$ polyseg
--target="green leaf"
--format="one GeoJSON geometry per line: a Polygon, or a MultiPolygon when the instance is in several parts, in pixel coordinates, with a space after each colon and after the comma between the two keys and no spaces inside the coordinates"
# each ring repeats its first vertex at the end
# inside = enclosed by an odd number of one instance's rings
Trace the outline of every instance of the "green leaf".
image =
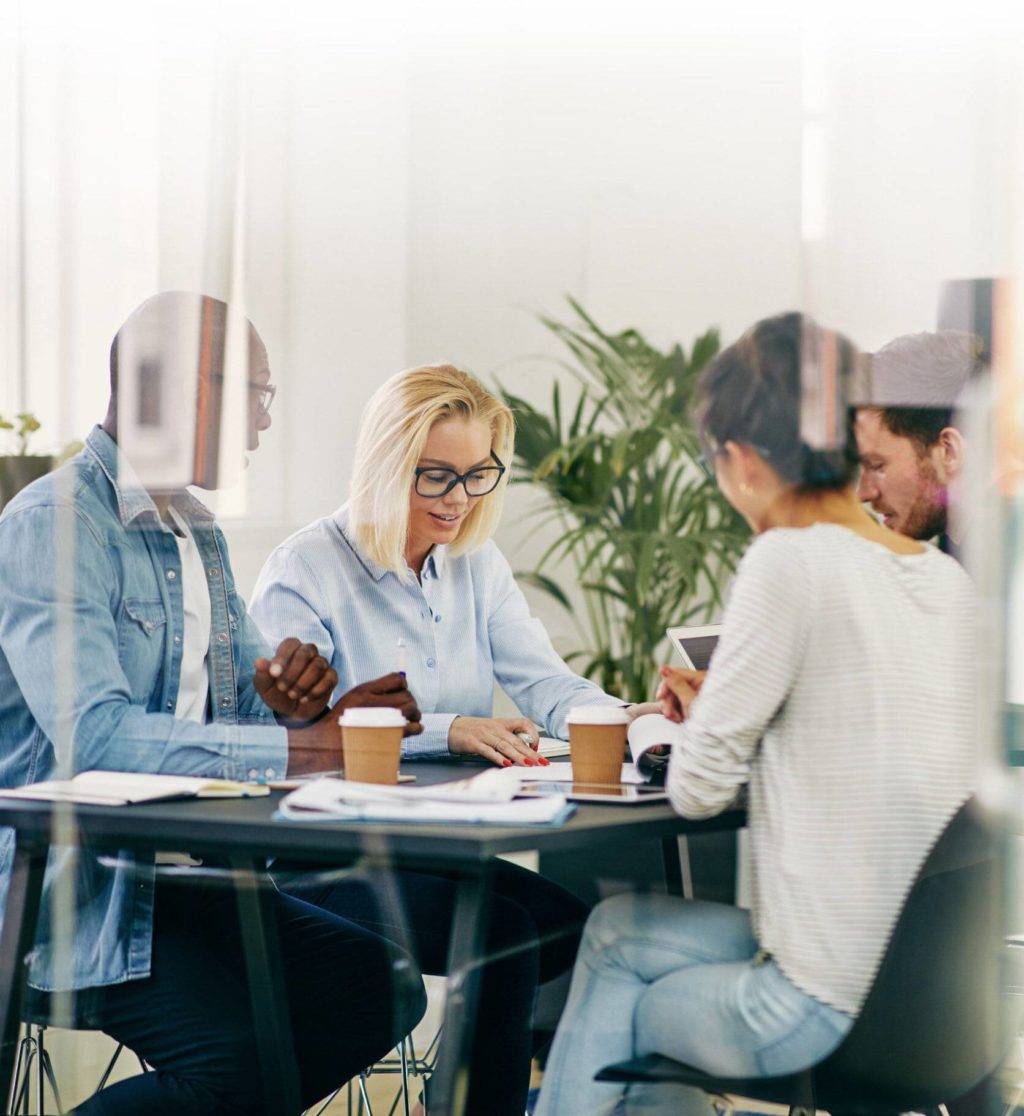
{"type": "Polygon", "coordinates": [[[551,596],[568,611],[572,611],[570,601],[559,585],[548,576],[536,571],[521,571],[516,573],[515,577],[521,582],[539,589],[547,593],[551,596]]]}
{"type": "Polygon", "coordinates": [[[564,356],[556,361],[548,414],[501,388],[501,395],[517,415],[517,459],[523,482],[535,485],[544,499],[540,520],[558,520],[560,532],[524,580],[558,600],[578,624],[582,646],[571,654],[585,674],[610,691],[631,698],[648,697],[665,649],[664,627],[720,611],[723,590],[750,537],[746,526],[696,466],[701,444],[689,415],[699,376],[719,350],[720,336],[713,327],[696,338],[688,352],[679,342],[662,351],[649,343],[638,329],[607,330],[577,301],[568,295],[569,321],[543,315],[539,321],[561,345],[564,356]],[[582,591],[582,607],[572,613],[566,592],[565,562],[582,591]],[[567,374],[582,386],[570,415],[564,408],[562,390],[567,374]]]}

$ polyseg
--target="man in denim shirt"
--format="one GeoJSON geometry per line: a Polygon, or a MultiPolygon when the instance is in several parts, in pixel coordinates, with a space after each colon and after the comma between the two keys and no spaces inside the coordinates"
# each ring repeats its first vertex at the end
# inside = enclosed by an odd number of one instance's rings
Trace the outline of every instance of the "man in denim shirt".
{"type": "MultiPolygon", "coordinates": [[[[144,483],[126,457],[126,442],[146,448],[135,425],[119,445],[118,380],[137,389],[133,419],[162,418],[163,431],[195,433],[187,442],[188,484],[216,485],[228,307],[207,296],[166,292],[141,305],[121,328],[111,349],[111,400],[106,420],[72,462],[18,494],[0,519],[0,787],[12,787],[92,769],[173,773],[231,779],[274,778],[335,768],[341,751],[336,711],[353,704],[399,707],[417,733],[420,716],[400,674],[358,686],[327,710],[336,677],[314,646],[286,639],[272,657],[234,588],[226,543],[210,512],[180,484],[144,483]],[[186,408],[167,422],[166,403],[181,398],[186,408]]],[[[123,854],[113,861],[56,849],[48,866],[38,935],[28,976],[41,1004],[56,989],[76,992],[78,1021],[126,1043],[158,1071],[113,1085],[75,1111],[85,1113],[264,1112],[235,901],[230,891],[157,884],[154,865],[123,854]],[[58,940],[54,912],[73,904],[73,924],[58,940]]],[[[276,901],[289,1012],[304,1104],[311,1104],[387,1051],[419,1019],[424,1007],[422,985],[399,950],[367,931],[289,896],[276,901]]],[[[268,408],[272,395],[265,347],[250,323],[241,323],[248,349],[247,445],[252,452],[270,423],[268,408]]],[[[9,884],[14,835],[0,830],[0,905],[9,884]]]]}

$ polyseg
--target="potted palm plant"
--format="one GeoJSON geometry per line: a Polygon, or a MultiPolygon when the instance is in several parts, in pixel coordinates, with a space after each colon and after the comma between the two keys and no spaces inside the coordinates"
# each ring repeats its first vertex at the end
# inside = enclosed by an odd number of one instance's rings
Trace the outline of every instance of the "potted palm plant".
{"type": "Polygon", "coordinates": [[[29,440],[40,428],[40,423],[31,413],[23,412],[16,415],[12,422],[0,414],[0,431],[13,432],[13,438],[16,444],[16,453],[0,457],[0,511],[23,488],[51,470],[54,465],[53,455],[28,454],[29,440]]]}
{"type": "Polygon", "coordinates": [[[658,666],[667,656],[666,628],[673,625],[709,622],[722,607],[722,589],[747,544],[749,529],[697,466],[702,447],[688,414],[698,375],[719,349],[719,333],[713,328],[696,338],[688,354],[678,343],[662,353],[633,328],[616,334],[603,330],[574,299],[568,299],[575,319],[568,323],[545,317],[539,319],[569,351],[563,364],[582,388],[570,414],[563,407],[563,386],[556,377],[548,411],[542,411],[503,387],[498,388],[517,416],[517,481],[538,487],[545,496],[545,516],[558,524],[558,535],[534,567],[517,575],[550,596],[573,615],[581,645],[566,658],[606,690],[633,702],[650,698],[658,666]],[[582,588],[583,610],[575,610],[566,583],[582,588]]]}

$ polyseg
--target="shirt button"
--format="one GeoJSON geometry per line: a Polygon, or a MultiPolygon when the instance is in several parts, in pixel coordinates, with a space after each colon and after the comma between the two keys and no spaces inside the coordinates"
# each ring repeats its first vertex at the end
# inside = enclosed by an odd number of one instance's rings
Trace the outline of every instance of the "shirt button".
{"type": "Polygon", "coordinates": [[[217,577],[220,572],[219,567],[214,566],[214,567],[209,568],[209,577],[217,577]]]}
{"type": "Polygon", "coordinates": [[[167,569],[166,572],[166,577],[168,581],[175,581],[177,576],[176,573],[173,569],[167,569]]]}
{"type": "Polygon", "coordinates": [[[434,616],[435,623],[440,623],[441,621],[441,617],[439,614],[434,616]]]}
{"type": "Polygon", "coordinates": [[[166,707],[169,711],[173,708],[173,704],[169,699],[166,703],[166,707]]]}
{"type": "Polygon", "coordinates": [[[258,777],[258,770],[254,768],[248,770],[247,777],[249,781],[255,781],[258,777]]]}
{"type": "Polygon", "coordinates": [[[427,667],[433,669],[436,665],[436,660],[432,657],[427,659],[426,663],[427,667]]]}
{"type": "Polygon", "coordinates": [[[147,620],[144,624],[145,629],[148,631],[153,631],[155,627],[155,623],[153,621],[147,620]]]}
{"type": "Polygon", "coordinates": [[[221,699],[220,704],[222,708],[228,708],[230,705],[230,698],[226,697],[221,699]]]}
{"type": "Polygon", "coordinates": [[[218,634],[218,640],[221,644],[225,644],[229,641],[229,637],[227,633],[223,632],[218,634]]]}
{"type": "Polygon", "coordinates": [[[274,769],[268,767],[265,771],[265,777],[268,779],[273,779],[276,773],[274,769]]]}
{"type": "Polygon", "coordinates": [[[179,635],[175,635],[173,641],[176,645],[180,645],[182,641],[182,637],[179,635]]]}

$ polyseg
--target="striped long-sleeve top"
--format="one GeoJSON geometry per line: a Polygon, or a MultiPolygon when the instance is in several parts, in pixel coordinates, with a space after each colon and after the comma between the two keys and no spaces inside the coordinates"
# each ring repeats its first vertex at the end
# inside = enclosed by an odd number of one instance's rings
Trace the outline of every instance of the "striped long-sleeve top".
{"type": "Polygon", "coordinates": [[[955,561],[929,546],[920,554],[899,555],[840,526],[819,523],[806,529],[773,529],[755,540],[740,564],[706,681],[684,724],[675,729],[668,781],[672,803],[686,817],[705,818],[723,810],[748,783],[753,925],[760,944],[798,987],[839,1010],[856,1015],[869,989],[905,896],[933,842],[972,789],[975,610],[971,582],[955,561]]]}

